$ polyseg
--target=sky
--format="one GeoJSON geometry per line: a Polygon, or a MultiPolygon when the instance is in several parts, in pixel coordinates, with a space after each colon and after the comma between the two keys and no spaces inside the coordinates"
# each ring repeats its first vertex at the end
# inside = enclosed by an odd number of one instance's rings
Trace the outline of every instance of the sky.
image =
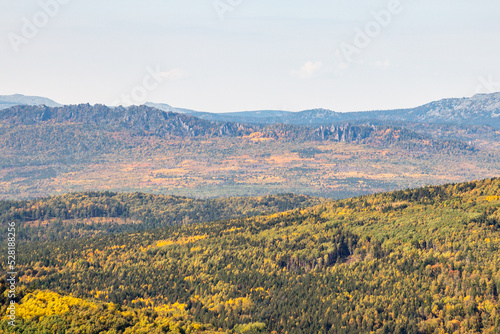
{"type": "Polygon", "coordinates": [[[268,109],[298,111],[315,108],[325,108],[342,112],[413,107],[444,98],[463,97],[500,90],[500,2],[496,0],[286,0],[134,0],[0,0],[0,95],[17,94],[44,96],[64,104],[84,103],[114,105],[142,104],[149,101],[202,111],[221,112],[268,109]]]}

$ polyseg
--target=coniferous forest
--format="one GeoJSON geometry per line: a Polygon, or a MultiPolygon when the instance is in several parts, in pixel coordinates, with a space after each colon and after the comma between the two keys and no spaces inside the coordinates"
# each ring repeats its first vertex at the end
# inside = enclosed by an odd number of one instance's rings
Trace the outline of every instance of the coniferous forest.
{"type": "MultiPolygon", "coordinates": [[[[215,202],[209,208],[203,201],[138,194],[98,193],[79,193],[29,201],[5,201],[1,203],[3,220],[19,222],[18,273],[21,284],[17,308],[18,324],[14,330],[2,319],[0,331],[7,333],[189,333],[197,332],[269,333],[498,333],[500,329],[499,291],[500,287],[500,179],[487,179],[480,181],[404,190],[333,201],[287,195],[265,198],[229,199],[215,202]],[[38,226],[50,226],[51,236],[41,237],[38,226]],[[135,228],[132,220],[141,222],[145,227],[135,228]]],[[[2,281],[2,311],[5,315],[7,282],[2,281]]]]}

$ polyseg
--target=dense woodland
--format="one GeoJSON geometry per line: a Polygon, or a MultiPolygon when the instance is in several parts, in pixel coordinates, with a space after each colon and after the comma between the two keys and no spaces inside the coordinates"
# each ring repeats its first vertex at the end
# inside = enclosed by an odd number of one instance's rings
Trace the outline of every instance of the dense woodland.
{"type": "Polygon", "coordinates": [[[287,194],[281,195],[272,195],[261,197],[244,197],[203,200],[174,196],[155,195],[141,193],[83,192],[32,200],[18,201],[0,201],[0,224],[15,221],[21,222],[17,232],[17,239],[23,241],[55,240],[77,238],[102,234],[130,232],[153,229],[158,227],[185,224],[206,222],[230,218],[254,216],[259,214],[279,212],[318,204],[324,200],[307,196],[287,194]]]}
{"type": "MultiPolygon", "coordinates": [[[[18,332],[85,333],[111,333],[154,332],[221,331],[243,333],[267,332],[284,333],[500,333],[500,328],[500,179],[428,187],[326,202],[311,207],[264,215],[155,228],[145,231],[52,241],[36,241],[18,244],[19,272],[23,287],[18,332]]],[[[131,210],[138,201],[133,196],[113,194],[111,198],[120,198],[131,210]]],[[[45,200],[46,209],[63,201],[45,200]]],[[[6,333],[12,332],[3,320],[0,327],[6,333]]],[[[26,202],[19,202],[17,207],[27,209],[26,202]]]]}

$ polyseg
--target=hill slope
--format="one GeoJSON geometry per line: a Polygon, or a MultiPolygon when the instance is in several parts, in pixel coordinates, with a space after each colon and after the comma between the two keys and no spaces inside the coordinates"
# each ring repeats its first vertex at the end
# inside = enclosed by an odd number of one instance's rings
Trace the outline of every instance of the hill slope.
{"type": "MultiPolygon", "coordinates": [[[[411,123],[469,125],[484,126],[491,126],[500,129],[500,92],[488,94],[478,94],[468,98],[450,98],[432,102],[415,108],[358,112],[338,112],[321,108],[294,112],[279,110],[265,110],[218,113],[203,112],[187,109],[173,107],[167,104],[147,102],[146,106],[168,112],[179,113],[197,117],[206,121],[271,125],[273,124],[310,125],[323,125],[349,122],[372,121],[382,121],[388,124],[407,122],[411,123]]],[[[12,107],[25,105],[36,106],[62,107],[61,105],[47,98],[17,94],[13,95],[0,95],[0,110],[12,107]]],[[[112,108],[117,110],[123,107],[112,108]]]]}
{"type": "Polygon", "coordinates": [[[498,129],[500,128],[500,93],[493,93],[491,94],[478,94],[470,98],[463,98],[445,99],[427,104],[416,108],[408,109],[382,111],[360,112],[345,114],[346,119],[353,120],[365,120],[370,119],[391,122],[411,122],[447,124],[484,125],[492,126],[498,129]]]}
{"type": "Polygon", "coordinates": [[[129,131],[135,134],[144,135],[192,137],[197,136],[216,136],[242,134],[247,134],[251,130],[235,123],[216,123],[200,119],[187,115],[164,111],[144,106],[120,107],[112,108],[102,105],[81,104],[52,108],[45,106],[18,106],[0,111],[0,122],[14,126],[31,126],[39,124],[80,124],[97,127],[109,131],[129,131]]]}
{"type": "Polygon", "coordinates": [[[99,237],[51,243],[36,242],[19,246],[21,281],[26,285],[139,308],[149,308],[151,313],[161,305],[168,307],[174,302],[185,304],[187,313],[196,321],[210,324],[216,328],[240,331],[246,323],[249,327],[264,323],[268,331],[304,333],[456,333],[497,333],[500,329],[499,289],[500,283],[500,179],[487,180],[393,192],[325,203],[314,207],[270,215],[169,228],[139,233],[99,237]]]}
{"type": "Polygon", "coordinates": [[[0,223],[6,224],[11,221],[15,220],[24,222],[24,227],[18,230],[18,241],[55,240],[77,238],[107,234],[141,231],[161,227],[174,225],[198,223],[231,218],[252,216],[310,206],[319,203],[325,200],[307,196],[287,194],[258,197],[247,197],[223,198],[208,200],[193,199],[182,197],[134,193],[126,194],[110,192],[84,192],[23,201],[0,201],[0,223]]]}
{"type": "MultiPolygon", "coordinates": [[[[52,108],[45,106],[17,106],[0,111],[0,124],[7,129],[16,129],[29,127],[48,128],[60,127],[73,128],[78,125],[83,126],[87,133],[99,131],[114,132],[126,132],[136,136],[154,136],[162,138],[219,137],[240,137],[257,135],[265,139],[276,138],[287,140],[308,140],[321,141],[330,140],[340,142],[354,142],[377,136],[377,133],[384,132],[388,130],[398,130],[398,140],[403,141],[410,139],[430,139],[425,135],[417,135],[412,131],[407,130],[402,131],[398,128],[383,125],[377,126],[368,123],[352,125],[348,123],[323,125],[304,126],[277,124],[269,126],[247,125],[238,123],[209,121],[196,117],[176,112],[162,110],[145,106],[120,107],[112,108],[102,105],[81,104],[52,108]]],[[[297,113],[298,117],[309,119],[316,117],[317,110],[297,113]]],[[[50,145],[51,136],[47,135],[45,145],[50,145]]],[[[391,142],[396,138],[386,138],[391,142]]],[[[85,140],[79,142],[85,145],[85,140]]]]}
{"type": "Polygon", "coordinates": [[[179,112],[195,116],[206,120],[224,122],[236,122],[254,124],[283,124],[306,125],[322,125],[346,122],[375,121],[381,121],[391,124],[395,122],[402,123],[406,122],[413,123],[438,124],[457,124],[482,126],[487,125],[500,129],[500,93],[478,94],[470,98],[451,98],[429,103],[415,108],[358,112],[345,112],[341,113],[326,109],[314,109],[297,112],[266,110],[222,113],[210,113],[172,107],[166,104],[152,103],[147,103],[148,106],[152,106],[163,110],[179,112]]]}

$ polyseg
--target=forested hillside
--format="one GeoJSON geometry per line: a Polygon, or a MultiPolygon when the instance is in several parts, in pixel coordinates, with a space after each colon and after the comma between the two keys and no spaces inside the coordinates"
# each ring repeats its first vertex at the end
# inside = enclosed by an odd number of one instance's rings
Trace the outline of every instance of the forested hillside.
{"type": "Polygon", "coordinates": [[[244,197],[201,200],[175,196],[156,195],[140,193],[86,192],[22,201],[0,201],[0,223],[5,223],[12,221],[18,221],[22,223],[17,232],[17,238],[23,242],[39,240],[53,240],[77,238],[106,234],[139,231],[174,225],[206,222],[232,218],[253,216],[265,213],[272,213],[319,204],[325,200],[308,196],[287,194],[281,195],[270,195],[262,197],[244,197]]]}
{"type": "MultiPolygon", "coordinates": [[[[74,132],[84,132],[88,134],[106,134],[126,132],[133,136],[146,137],[153,136],[163,138],[220,137],[242,137],[251,135],[269,139],[302,140],[348,142],[355,142],[378,136],[382,133],[397,131],[399,135],[386,137],[387,143],[412,139],[424,140],[430,138],[423,134],[417,135],[411,131],[387,125],[373,125],[369,122],[352,125],[347,122],[329,122],[308,126],[278,124],[266,126],[262,125],[246,125],[241,123],[209,121],[188,115],[169,111],[164,111],[146,106],[117,107],[113,108],[102,105],[81,104],[58,107],[36,106],[17,106],[0,111],[0,122],[3,132],[9,136],[3,141],[8,148],[18,148],[33,147],[40,143],[41,147],[66,145],[72,147],[74,132]],[[70,142],[50,142],[53,137],[70,142]],[[25,130],[37,130],[33,134],[25,130]]],[[[86,138],[77,138],[74,144],[88,145],[86,138]]],[[[460,149],[467,149],[467,145],[461,145],[456,141],[447,145],[456,146],[460,149]]],[[[94,147],[95,155],[101,147],[94,147]]]]}
{"type": "MultiPolygon", "coordinates": [[[[97,304],[96,313],[114,312],[108,327],[120,333],[136,326],[141,314],[149,315],[139,325],[158,329],[164,316],[161,310],[176,309],[175,316],[185,325],[199,323],[214,329],[238,332],[317,333],[498,333],[500,329],[499,291],[500,287],[500,178],[487,180],[414,189],[328,202],[311,207],[267,215],[155,229],[147,231],[58,241],[37,241],[19,245],[19,274],[25,287],[23,309],[56,291],[59,295],[52,299],[71,304],[70,296],[87,300],[78,307],[60,307],[36,317],[26,316],[18,328],[48,328],[46,324],[59,323],[60,333],[74,331],[84,315],[78,312],[89,303],[97,304]],[[135,311],[128,322],[119,319],[135,311]]],[[[8,331],[4,319],[0,328],[8,331]]]]}
{"type": "Polygon", "coordinates": [[[143,192],[203,198],[235,196],[261,196],[280,193],[292,193],[334,198],[342,198],[429,184],[441,184],[496,176],[500,171],[500,134],[488,127],[420,126],[416,124],[392,126],[383,123],[332,124],[305,126],[279,124],[270,126],[212,122],[185,115],[142,106],[111,108],[105,106],[84,104],[54,108],[43,106],[18,106],[0,111],[0,199],[22,199],[85,191],[143,192]]]}

